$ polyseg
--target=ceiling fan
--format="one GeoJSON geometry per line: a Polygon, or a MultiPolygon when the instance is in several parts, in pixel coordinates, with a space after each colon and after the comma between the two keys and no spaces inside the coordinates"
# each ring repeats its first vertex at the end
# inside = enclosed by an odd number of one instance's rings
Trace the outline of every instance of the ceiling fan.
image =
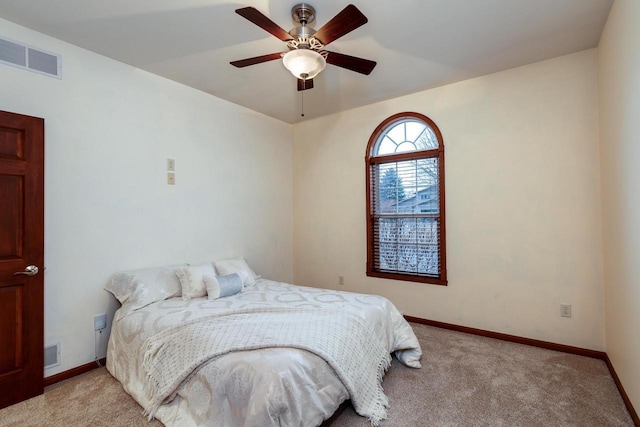
{"type": "Polygon", "coordinates": [[[325,46],[368,22],[368,20],[357,7],[351,4],[346,7],[333,18],[317,31],[310,27],[315,21],[315,9],[308,4],[302,3],[294,6],[291,12],[295,27],[288,32],[272,21],[254,7],[237,8],[236,13],[255,24],[286,43],[289,52],[275,53],[230,62],[237,67],[244,67],[282,58],[284,66],[297,78],[297,87],[299,91],[313,88],[313,78],[324,69],[327,63],[366,75],[370,74],[376,65],[375,61],[324,50],[325,46]]]}

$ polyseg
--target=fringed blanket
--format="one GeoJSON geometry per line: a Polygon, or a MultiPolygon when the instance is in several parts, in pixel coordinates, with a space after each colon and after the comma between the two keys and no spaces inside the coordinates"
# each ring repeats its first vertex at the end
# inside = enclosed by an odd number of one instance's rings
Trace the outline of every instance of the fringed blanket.
{"type": "Polygon", "coordinates": [[[197,319],[166,330],[147,339],[142,348],[144,357],[143,368],[147,376],[145,389],[150,405],[144,409],[152,419],[161,403],[171,400],[182,385],[190,379],[207,361],[230,352],[275,347],[288,347],[302,349],[313,353],[324,359],[335,371],[349,393],[354,407],[359,414],[368,418],[375,427],[387,416],[388,400],[381,387],[382,378],[391,361],[390,355],[374,332],[361,317],[351,313],[337,310],[275,308],[234,311],[227,314],[197,319]]]}

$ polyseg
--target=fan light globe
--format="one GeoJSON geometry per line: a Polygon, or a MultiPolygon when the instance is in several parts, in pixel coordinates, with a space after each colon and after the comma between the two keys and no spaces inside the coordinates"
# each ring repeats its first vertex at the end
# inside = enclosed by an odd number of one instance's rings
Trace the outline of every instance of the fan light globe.
{"type": "Polygon", "coordinates": [[[319,53],[313,50],[307,49],[295,49],[297,50],[292,50],[285,54],[283,58],[283,64],[296,78],[304,80],[312,79],[320,73],[326,67],[326,62],[323,56],[319,53]]]}

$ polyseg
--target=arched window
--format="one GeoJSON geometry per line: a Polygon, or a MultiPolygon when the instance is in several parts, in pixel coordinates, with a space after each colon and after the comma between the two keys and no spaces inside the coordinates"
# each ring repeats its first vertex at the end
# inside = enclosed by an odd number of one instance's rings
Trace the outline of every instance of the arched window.
{"type": "Polygon", "coordinates": [[[405,112],[389,117],[376,128],[368,143],[366,157],[367,205],[367,276],[446,285],[444,161],[444,146],[441,133],[433,121],[424,115],[412,112],[405,112]]]}

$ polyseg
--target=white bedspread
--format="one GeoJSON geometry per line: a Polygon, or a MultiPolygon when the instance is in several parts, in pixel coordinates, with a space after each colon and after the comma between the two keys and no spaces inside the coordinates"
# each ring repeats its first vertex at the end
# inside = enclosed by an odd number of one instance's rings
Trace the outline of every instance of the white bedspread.
{"type": "Polygon", "coordinates": [[[345,311],[313,308],[281,308],[259,308],[247,309],[223,315],[215,315],[182,324],[154,335],[147,340],[143,347],[144,358],[143,367],[148,376],[145,390],[152,406],[146,410],[152,416],[163,401],[171,398],[175,391],[197,371],[202,364],[213,358],[231,352],[277,347],[303,349],[319,356],[331,366],[347,389],[355,409],[359,414],[368,418],[374,427],[387,416],[388,401],[381,387],[382,378],[391,361],[389,353],[371,328],[362,317],[345,311]]]}
{"type": "MultiPolygon", "coordinates": [[[[175,398],[158,409],[156,416],[166,425],[187,426],[309,426],[318,425],[333,413],[342,402],[349,397],[349,392],[333,368],[323,359],[308,351],[292,348],[268,348],[266,349],[235,352],[213,358],[176,390],[175,398]]],[[[114,323],[108,351],[107,368],[122,383],[124,388],[145,408],[153,407],[152,402],[144,393],[145,373],[142,367],[145,341],[159,332],[172,329],[195,319],[222,315],[241,310],[272,308],[317,308],[333,311],[337,310],[364,320],[370,325],[387,352],[395,351],[400,361],[410,366],[419,367],[420,348],[411,328],[394,306],[383,297],[302,287],[259,279],[257,284],[234,296],[212,301],[201,299],[186,301],[175,299],[159,302],[137,311],[114,323]]]]}

